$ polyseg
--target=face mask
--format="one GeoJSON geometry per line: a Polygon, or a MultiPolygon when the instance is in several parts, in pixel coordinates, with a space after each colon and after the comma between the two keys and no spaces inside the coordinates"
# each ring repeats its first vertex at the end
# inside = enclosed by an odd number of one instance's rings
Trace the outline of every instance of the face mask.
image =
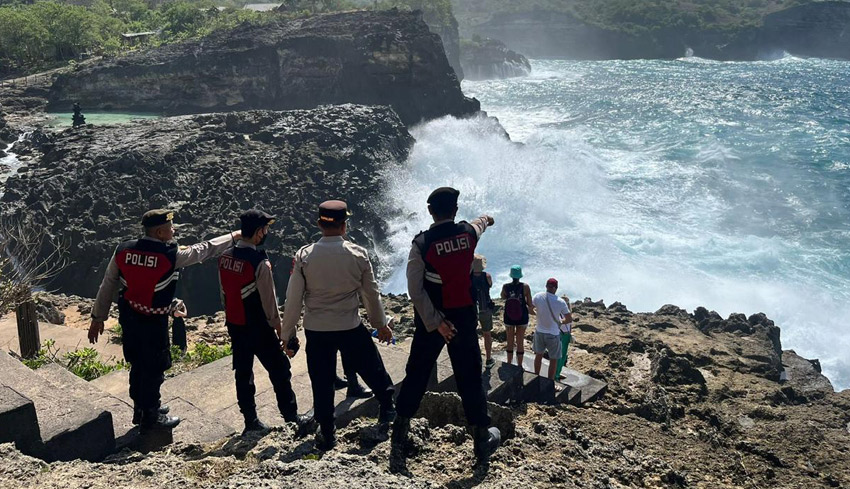
{"type": "Polygon", "coordinates": [[[264,235],[258,243],[257,245],[260,246],[262,246],[265,242],[270,233],[266,232],[264,235]]]}

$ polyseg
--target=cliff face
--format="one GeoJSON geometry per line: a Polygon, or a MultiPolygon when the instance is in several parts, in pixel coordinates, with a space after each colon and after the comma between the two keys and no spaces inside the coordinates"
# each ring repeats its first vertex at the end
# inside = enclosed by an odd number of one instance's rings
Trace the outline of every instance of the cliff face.
{"type": "Polygon", "coordinates": [[[447,21],[436,17],[433,18],[426,13],[423,18],[432,32],[440,36],[449,63],[453,69],[459,81],[464,79],[465,75],[460,59],[461,54],[460,43],[460,37],[458,27],[458,23],[453,15],[447,21]]]}
{"type": "Polygon", "coordinates": [[[543,10],[494,14],[488,19],[467,29],[472,33],[503,40],[508,47],[532,57],[599,60],[608,59],[675,58],[684,56],[687,49],[691,47],[695,56],[724,60],[755,60],[775,57],[783,52],[803,56],[850,59],[850,2],[826,1],[797,6],[765,16],[761,26],[754,27],[691,29],[678,28],[674,26],[652,26],[644,31],[632,33],[592,25],[570,14],[543,10]]]}
{"type": "MultiPolygon", "coordinates": [[[[188,244],[233,230],[241,212],[255,206],[279,217],[267,244],[274,267],[275,280],[282,293],[286,286],[292,257],[298,248],[314,240],[317,205],[333,197],[347,200],[354,212],[352,238],[364,244],[383,238],[385,217],[376,209],[386,173],[405,159],[414,140],[390,108],[345,105],[289,112],[258,111],[182,116],[119,126],[102,126],[66,130],[54,136],[32,137],[29,149],[35,157],[23,171],[10,177],[5,187],[2,216],[23,221],[65,240],[71,262],[50,285],[63,292],[94,297],[113,249],[121,241],[140,237],[140,215],[150,208],[167,207],[175,210],[180,244],[188,244]]],[[[197,315],[219,309],[215,263],[184,269],[178,294],[197,315]]]]}
{"type": "Polygon", "coordinates": [[[461,61],[468,79],[473,80],[499,79],[529,75],[531,71],[531,65],[525,56],[509,49],[500,41],[493,39],[466,41],[462,44],[462,52],[461,61]]]}
{"type": "Polygon", "coordinates": [[[463,116],[479,110],[478,101],[464,97],[437,35],[431,33],[418,12],[409,13],[389,10],[351,12],[323,15],[289,21],[278,20],[264,25],[244,25],[231,31],[219,32],[201,40],[180,43],[101,62],[59,75],[49,94],[49,108],[66,110],[75,100],[88,109],[183,114],[252,109],[282,110],[315,107],[322,104],[352,103],[391,106],[406,124],[448,115],[463,116]]]}
{"type": "Polygon", "coordinates": [[[774,46],[795,55],[843,59],[850,59],[850,3],[841,1],[828,1],[799,6],[765,16],[763,28],[758,32],[758,45],[763,49],[774,46]]]}

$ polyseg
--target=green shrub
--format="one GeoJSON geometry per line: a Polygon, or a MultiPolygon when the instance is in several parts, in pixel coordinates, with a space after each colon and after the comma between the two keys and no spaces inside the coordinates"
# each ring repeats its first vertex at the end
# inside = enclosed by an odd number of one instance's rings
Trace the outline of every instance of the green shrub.
{"type": "Polygon", "coordinates": [[[91,347],[87,347],[82,349],[66,352],[63,356],[67,363],[67,368],[76,375],[88,381],[90,381],[113,371],[128,368],[128,365],[123,359],[114,364],[108,364],[101,360],[99,353],[91,347]]]}
{"type": "Polygon", "coordinates": [[[178,346],[171,345],[171,358],[173,364],[181,363],[193,367],[204,365],[225,357],[232,355],[231,345],[217,346],[219,345],[211,345],[204,343],[195,343],[193,347],[184,353],[178,346]]]}
{"type": "Polygon", "coordinates": [[[196,343],[188,353],[189,358],[199,365],[204,365],[225,357],[232,355],[231,345],[218,346],[216,345],[209,345],[205,343],[196,343]]]}
{"type": "Polygon", "coordinates": [[[57,362],[57,355],[58,349],[55,345],[55,341],[53,339],[49,339],[43,342],[42,346],[34,357],[22,359],[22,362],[28,367],[32,369],[37,369],[47,364],[57,362]]]}

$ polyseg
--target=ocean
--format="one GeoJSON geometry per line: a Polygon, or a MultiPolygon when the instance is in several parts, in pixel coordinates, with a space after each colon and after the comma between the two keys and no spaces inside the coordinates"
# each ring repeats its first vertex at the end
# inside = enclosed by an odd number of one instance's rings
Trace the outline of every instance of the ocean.
{"type": "Polygon", "coordinates": [[[778,60],[758,62],[717,62],[699,59],[577,62],[533,59],[533,74],[524,78],[461,83],[465,93],[481,100],[482,108],[501,122],[513,141],[495,135],[486,121],[443,118],[413,128],[417,143],[406,166],[390,175],[389,205],[402,211],[389,223],[392,236],[383,257],[391,268],[383,283],[386,292],[405,292],[404,265],[412,236],[429,225],[425,201],[431,189],[448,184],[461,190],[460,217],[469,219],[488,212],[497,222],[478,245],[497,284],[506,282],[510,265],[520,264],[534,293],[543,290],[547,277],[558,277],[562,291],[574,300],[587,297],[622,302],[633,311],[654,311],[668,303],[690,310],[702,305],[721,314],[765,312],[782,329],[782,346],[808,358],[820,358],[824,372],[838,389],[850,387],[850,196],[850,62],[807,59],[786,56],[778,60]]]}

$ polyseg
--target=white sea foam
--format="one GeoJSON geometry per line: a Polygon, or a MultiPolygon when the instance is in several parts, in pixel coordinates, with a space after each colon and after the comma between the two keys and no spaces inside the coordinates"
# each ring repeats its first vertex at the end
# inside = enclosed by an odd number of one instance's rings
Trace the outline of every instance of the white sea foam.
{"type": "Polygon", "coordinates": [[[461,190],[460,216],[467,219],[490,212],[497,224],[486,233],[479,246],[497,283],[505,282],[511,264],[523,265],[526,281],[538,292],[549,276],[560,278],[563,290],[573,298],[590,297],[622,302],[635,311],[652,311],[669,302],[692,310],[701,304],[722,314],[764,312],[782,328],[783,347],[796,349],[803,356],[820,358],[825,372],[838,388],[850,387],[850,339],[844,321],[850,314],[850,289],[846,275],[817,268],[833,249],[818,249],[769,231],[771,214],[792,219],[809,212],[794,193],[761,196],[753,201],[754,188],[785,183],[781,170],[741,174],[745,159],[734,149],[717,139],[705,138],[685,161],[673,161],[665,155],[677,144],[643,144],[641,152],[633,149],[640,141],[617,139],[628,143],[617,148],[598,143],[598,136],[586,123],[548,126],[563,120],[565,110],[546,108],[524,112],[517,109],[492,112],[512,127],[520,128],[524,145],[515,144],[483,129],[480,121],[443,118],[413,129],[417,143],[404,170],[391,175],[391,205],[402,212],[391,223],[390,250],[383,260],[394,267],[383,285],[390,292],[405,292],[404,262],[412,237],[430,224],[425,201],[431,189],[448,184],[461,190]],[[740,212],[755,212],[756,217],[735,218],[740,212]],[[763,216],[765,229],[757,226],[763,216]]]}

